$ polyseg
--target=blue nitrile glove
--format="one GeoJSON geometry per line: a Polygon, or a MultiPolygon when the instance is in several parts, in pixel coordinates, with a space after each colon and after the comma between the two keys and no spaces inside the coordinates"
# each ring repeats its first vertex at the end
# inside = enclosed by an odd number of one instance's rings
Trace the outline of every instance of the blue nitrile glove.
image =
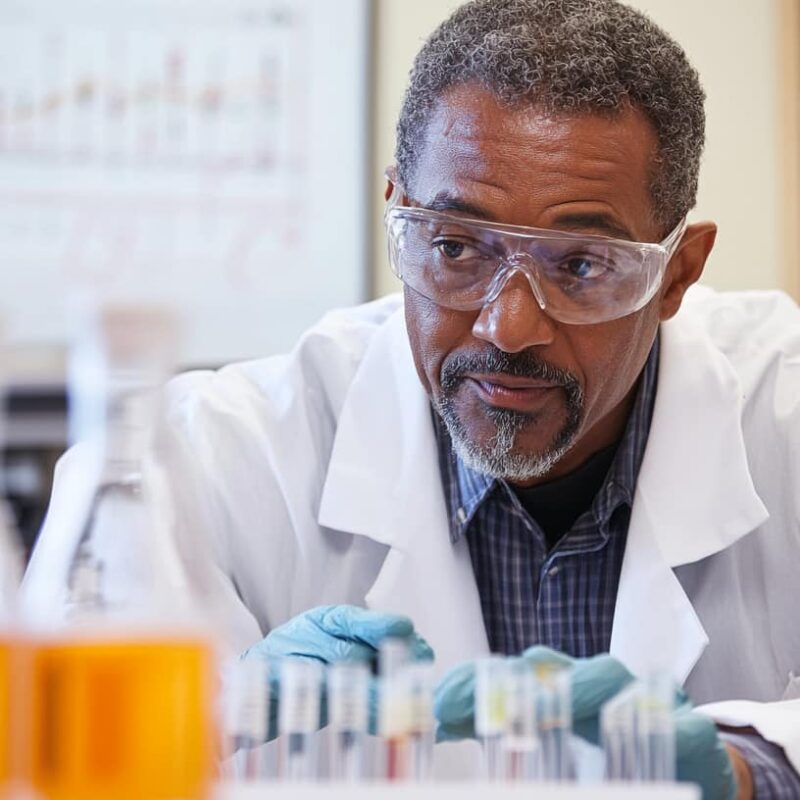
{"type": "MultiPolygon", "coordinates": [[[[433,660],[434,653],[425,640],[415,632],[413,622],[405,616],[371,611],[353,605],[331,605],[317,607],[298,615],[270,632],[267,636],[244,653],[241,658],[261,658],[277,664],[280,659],[289,657],[310,658],[327,664],[339,661],[370,661],[375,658],[381,641],[388,637],[407,638],[413,660],[433,660]]],[[[280,670],[270,669],[270,704],[269,739],[277,736],[277,728],[280,670]]],[[[377,718],[377,692],[374,683],[370,688],[370,730],[374,732],[377,718]]],[[[326,703],[323,693],[322,725],[326,724],[326,703]]]]}
{"type": "MultiPolygon", "coordinates": [[[[704,800],[733,800],[737,788],[731,761],[711,719],[693,711],[684,692],[676,687],[676,709],[675,714],[677,774],[679,780],[697,783],[701,786],[704,800]]],[[[623,664],[608,654],[582,659],[575,659],[545,647],[537,646],[525,651],[520,658],[533,664],[547,664],[569,667],[571,671],[573,730],[575,734],[599,746],[599,714],[603,705],[635,679],[623,664]]],[[[452,669],[437,686],[434,707],[437,723],[437,739],[442,741],[474,737],[474,662],[467,662],[452,669]]]]}

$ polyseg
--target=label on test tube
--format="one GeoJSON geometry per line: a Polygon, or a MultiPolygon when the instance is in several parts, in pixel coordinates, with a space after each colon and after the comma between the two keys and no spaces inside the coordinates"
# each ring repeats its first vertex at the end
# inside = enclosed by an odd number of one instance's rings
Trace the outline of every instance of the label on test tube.
{"type": "Polygon", "coordinates": [[[282,661],[280,668],[280,713],[279,720],[281,733],[313,733],[319,728],[320,697],[322,670],[320,663],[288,658],[282,661]]]}
{"type": "Polygon", "coordinates": [[[268,667],[267,663],[258,659],[253,658],[233,664],[229,674],[227,712],[228,710],[228,730],[231,735],[255,742],[262,742],[266,740],[269,696],[268,667]]]}
{"type": "Polygon", "coordinates": [[[392,738],[406,735],[409,729],[408,712],[408,703],[398,674],[392,677],[382,679],[380,698],[380,721],[379,728],[381,736],[385,738],[392,738]]]}
{"type": "Polygon", "coordinates": [[[365,664],[340,662],[332,664],[328,669],[328,703],[329,725],[336,730],[354,732],[366,732],[368,723],[369,674],[365,664]]]}
{"type": "Polygon", "coordinates": [[[535,679],[531,667],[523,661],[510,663],[506,678],[507,730],[508,739],[517,743],[527,742],[536,743],[535,679]]]}
{"type": "Polygon", "coordinates": [[[497,657],[480,660],[476,663],[475,682],[475,729],[478,736],[486,737],[500,735],[505,732],[507,723],[506,684],[506,665],[504,659],[497,657]]]}
{"type": "Polygon", "coordinates": [[[433,680],[432,665],[428,663],[415,663],[404,666],[401,673],[408,705],[407,714],[408,731],[415,733],[426,733],[432,731],[434,726],[433,701],[433,680]]]}

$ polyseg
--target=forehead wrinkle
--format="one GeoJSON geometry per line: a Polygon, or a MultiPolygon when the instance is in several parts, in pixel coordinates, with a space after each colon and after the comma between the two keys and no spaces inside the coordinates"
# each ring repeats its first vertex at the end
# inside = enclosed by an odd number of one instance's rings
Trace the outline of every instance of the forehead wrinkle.
{"type": "Polygon", "coordinates": [[[508,192],[496,183],[471,178],[466,180],[462,179],[455,179],[453,187],[442,188],[426,198],[421,197],[415,198],[425,206],[437,210],[445,210],[448,206],[457,212],[460,205],[464,212],[480,218],[492,221],[503,221],[492,211],[493,206],[502,208],[512,202],[508,192]]]}

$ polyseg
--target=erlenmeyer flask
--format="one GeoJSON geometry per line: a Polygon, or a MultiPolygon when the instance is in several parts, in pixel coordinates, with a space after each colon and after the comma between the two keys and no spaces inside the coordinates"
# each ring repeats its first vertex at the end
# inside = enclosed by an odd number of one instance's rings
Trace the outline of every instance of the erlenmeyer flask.
{"type": "Polygon", "coordinates": [[[170,483],[158,459],[154,440],[160,388],[172,368],[174,325],[169,314],[155,308],[107,306],[88,319],[76,346],[70,378],[71,419],[87,456],[78,500],[59,531],[57,519],[48,521],[48,533],[63,535],[62,553],[72,553],[51,576],[57,587],[43,602],[33,596],[29,605],[40,621],[45,612],[50,629],[40,632],[33,658],[34,698],[31,738],[33,788],[52,800],[92,800],[112,797],[119,800],[191,800],[209,795],[215,754],[214,691],[216,668],[210,638],[195,617],[171,529],[170,483]]]}

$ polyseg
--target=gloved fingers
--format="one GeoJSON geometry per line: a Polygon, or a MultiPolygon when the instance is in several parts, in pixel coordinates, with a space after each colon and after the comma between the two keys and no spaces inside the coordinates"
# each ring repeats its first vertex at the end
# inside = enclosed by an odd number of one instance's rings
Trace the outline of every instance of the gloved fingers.
{"type": "Polygon", "coordinates": [[[522,658],[534,665],[549,665],[561,667],[569,667],[576,661],[572,657],[548,647],[541,645],[535,645],[525,650],[522,654],[522,658]]]}
{"type": "Polygon", "coordinates": [[[623,664],[615,658],[607,654],[602,654],[591,658],[574,660],[572,672],[572,695],[573,717],[577,720],[597,715],[602,705],[633,681],[633,676],[623,664]]]}
{"type": "Polygon", "coordinates": [[[732,762],[725,746],[719,736],[715,723],[708,716],[683,708],[675,712],[677,777],[679,781],[694,782],[701,786],[703,800],[732,800],[737,796],[738,788],[732,762]]]}
{"type": "Polygon", "coordinates": [[[414,631],[413,622],[407,617],[368,610],[357,606],[343,604],[312,609],[307,615],[324,631],[332,635],[360,641],[375,647],[386,637],[409,637],[414,631]]]}
{"type": "Polygon", "coordinates": [[[437,741],[451,741],[475,736],[474,723],[475,661],[469,661],[452,668],[436,686],[434,694],[434,715],[437,722],[436,737],[437,741]]]}
{"type": "Polygon", "coordinates": [[[369,646],[377,650],[383,640],[388,637],[407,639],[412,660],[434,660],[434,653],[427,641],[414,630],[413,622],[407,616],[372,611],[354,606],[340,605],[331,607],[320,619],[320,623],[323,628],[334,635],[347,636],[353,640],[369,646]]]}
{"type": "Polygon", "coordinates": [[[336,637],[319,630],[314,631],[313,637],[299,636],[292,630],[284,631],[278,627],[264,641],[266,647],[261,649],[257,646],[248,651],[248,655],[253,654],[258,655],[262,650],[266,650],[266,656],[271,659],[291,657],[314,659],[326,664],[342,661],[356,661],[369,662],[375,655],[375,650],[366,644],[336,637]]]}
{"type": "Polygon", "coordinates": [[[406,616],[373,611],[350,605],[334,605],[312,610],[311,617],[322,630],[332,635],[365,644],[377,650],[381,642],[388,637],[407,638],[409,642],[411,655],[414,660],[432,660],[434,656],[433,651],[425,640],[415,632],[413,622],[406,616]]]}
{"type": "Polygon", "coordinates": [[[412,660],[419,661],[432,661],[435,657],[434,651],[425,639],[415,632],[410,638],[410,651],[412,660]]]}
{"type": "Polygon", "coordinates": [[[435,739],[436,743],[459,741],[476,737],[473,722],[458,724],[443,725],[437,721],[435,733],[435,739]]]}
{"type": "Polygon", "coordinates": [[[575,659],[571,677],[573,730],[576,735],[594,744],[599,744],[600,737],[599,724],[599,717],[602,706],[634,680],[633,676],[618,660],[607,654],[603,654],[586,659],[575,659]]]}

